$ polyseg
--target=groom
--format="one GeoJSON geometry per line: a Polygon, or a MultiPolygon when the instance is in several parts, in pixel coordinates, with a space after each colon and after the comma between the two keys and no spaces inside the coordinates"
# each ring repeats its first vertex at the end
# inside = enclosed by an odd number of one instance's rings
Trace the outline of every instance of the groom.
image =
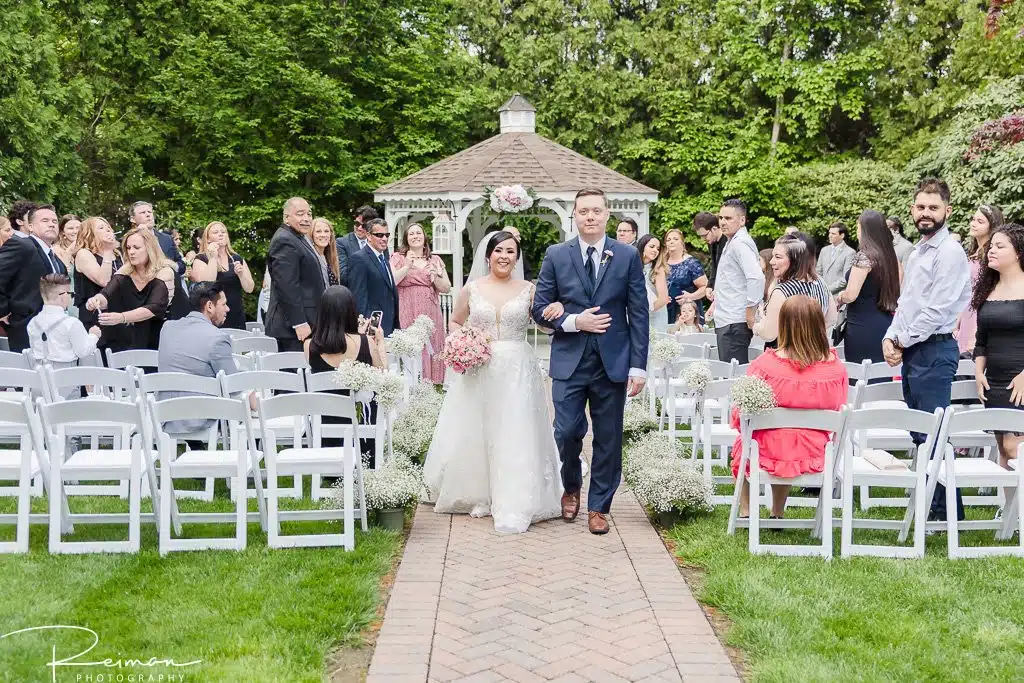
{"type": "Polygon", "coordinates": [[[636,396],[644,386],[649,338],[648,302],[640,256],[635,248],[605,237],[610,213],[604,192],[598,189],[583,189],[577,192],[573,216],[579,237],[547,249],[536,288],[532,314],[537,324],[555,329],[551,352],[550,372],[555,413],[554,434],[559,451],[564,492],[561,503],[563,520],[572,522],[579,512],[582,475],[580,456],[587,429],[586,409],[588,404],[593,424],[593,447],[588,504],[590,533],[605,534],[610,530],[606,517],[621,477],[624,405],[626,396],[636,396]],[[549,320],[544,317],[550,305],[560,303],[565,312],[549,320]]]}

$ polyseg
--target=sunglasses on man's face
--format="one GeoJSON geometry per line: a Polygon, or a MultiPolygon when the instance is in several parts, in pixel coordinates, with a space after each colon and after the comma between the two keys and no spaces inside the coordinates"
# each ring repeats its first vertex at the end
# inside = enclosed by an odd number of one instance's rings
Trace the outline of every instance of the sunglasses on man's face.
{"type": "Polygon", "coordinates": [[[382,238],[387,238],[390,236],[390,232],[372,232],[370,233],[373,237],[382,238]]]}

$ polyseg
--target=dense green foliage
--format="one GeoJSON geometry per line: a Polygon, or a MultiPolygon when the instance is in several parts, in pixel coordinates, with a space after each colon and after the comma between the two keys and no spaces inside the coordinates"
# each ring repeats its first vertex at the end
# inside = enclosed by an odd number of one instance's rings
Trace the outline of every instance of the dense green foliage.
{"type": "Polygon", "coordinates": [[[978,201],[1000,202],[1019,218],[1024,206],[1021,172],[1024,149],[1012,135],[990,135],[980,148],[975,134],[1024,108],[1024,39],[1018,38],[1024,2],[1007,7],[997,36],[985,38],[985,6],[956,0],[789,0],[774,3],[740,0],[417,0],[128,0],[22,0],[0,10],[0,206],[19,196],[55,201],[62,210],[105,214],[123,223],[122,202],[141,197],[154,199],[161,225],[189,229],[220,218],[236,231],[236,247],[257,261],[287,195],[309,196],[316,210],[347,230],[350,209],[370,199],[373,189],[496,133],[496,106],[517,90],[537,105],[540,132],[658,189],[662,197],[654,216],[656,228],[687,224],[694,211],[715,208],[725,195],[747,200],[757,233],[767,236],[792,223],[821,234],[832,219],[852,221],[863,207],[905,212],[911,185],[924,172],[941,172],[955,185],[958,229],[978,201]]]}

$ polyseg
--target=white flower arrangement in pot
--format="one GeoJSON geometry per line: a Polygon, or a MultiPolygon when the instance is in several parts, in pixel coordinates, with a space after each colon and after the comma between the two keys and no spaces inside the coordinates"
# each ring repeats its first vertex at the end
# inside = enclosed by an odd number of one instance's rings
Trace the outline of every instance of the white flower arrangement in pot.
{"type": "MultiPolygon", "coordinates": [[[[377,525],[389,530],[399,531],[403,530],[405,510],[419,500],[424,486],[422,469],[407,456],[396,451],[385,463],[375,470],[368,469],[368,463],[364,463],[364,487],[367,509],[376,512],[377,525]]],[[[341,486],[343,482],[339,481],[335,486],[326,504],[336,509],[343,507],[343,490],[341,486]]]]}
{"type": "Polygon", "coordinates": [[[712,511],[713,486],[706,481],[699,470],[683,457],[684,450],[678,440],[674,443],[661,434],[649,433],[631,442],[628,446],[623,468],[624,477],[642,506],[664,527],[670,527],[680,519],[712,511]]]}

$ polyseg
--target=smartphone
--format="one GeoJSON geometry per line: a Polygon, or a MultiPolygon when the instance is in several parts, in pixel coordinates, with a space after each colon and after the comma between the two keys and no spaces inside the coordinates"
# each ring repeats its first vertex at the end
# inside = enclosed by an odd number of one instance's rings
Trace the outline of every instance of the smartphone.
{"type": "Polygon", "coordinates": [[[367,334],[371,336],[375,334],[376,329],[380,328],[380,324],[382,317],[382,311],[378,310],[371,313],[367,330],[367,334]]]}

